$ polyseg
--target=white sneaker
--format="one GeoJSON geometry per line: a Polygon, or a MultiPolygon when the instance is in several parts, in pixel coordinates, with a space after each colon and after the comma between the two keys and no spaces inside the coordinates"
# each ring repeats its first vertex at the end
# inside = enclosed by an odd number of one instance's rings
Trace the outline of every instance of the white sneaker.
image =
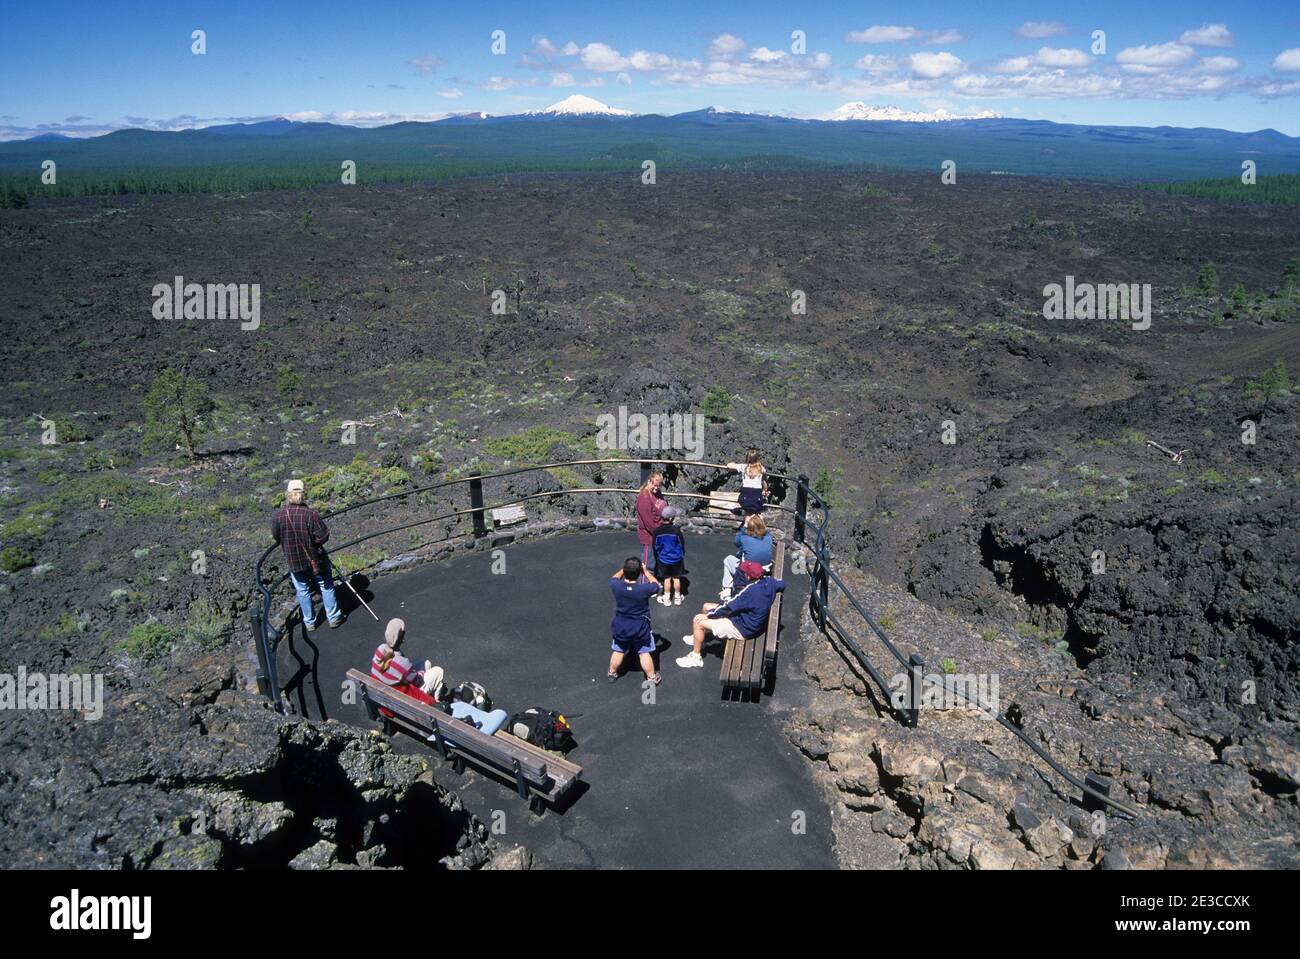
{"type": "Polygon", "coordinates": [[[723,603],[728,602],[731,597],[731,590],[725,589],[722,589],[719,594],[720,599],[723,603]]]}
{"type": "Polygon", "coordinates": [[[671,601],[667,594],[661,594],[657,599],[660,604],[665,606],[669,605],[671,601]]]}
{"type": "Polygon", "coordinates": [[[682,594],[678,593],[673,597],[673,605],[681,605],[683,602],[683,598],[682,594]]]}
{"type": "Polygon", "coordinates": [[[676,659],[676,664],[682,668],[698,668],[704,665],[703,659],[701,655],[692,651],[690,654],[676,659]]]}

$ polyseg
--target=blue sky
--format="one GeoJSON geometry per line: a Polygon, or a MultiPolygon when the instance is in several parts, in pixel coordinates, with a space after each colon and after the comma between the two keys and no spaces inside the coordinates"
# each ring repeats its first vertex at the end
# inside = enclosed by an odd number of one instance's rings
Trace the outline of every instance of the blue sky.
{"type": "Polygon", "coordinates": [[[672,113],[716,104],[736,109],[816,117],[850,101],[959,115],[986,112],[1067,122],[1220,127],[1235,130],[1274,129],[1300,136],[1300,6],[1209,2],[1035,3],[1000,2],[921,3],[657,2],[358,2],[100,2],[7,3],[0,17],[0,140],[54,131],[88,135],[127,125],[166,129],[283,115],[368,125],[473,110],[502,114],[537,109],[576,93],[634,112],[672,113]],[[194,29],[206,31],[207,53],[190,52],[194,29]],[[506,54],[491,52],[494,30],[505,30],[506,54]],[[1105,31],[1105,52],[1093,54],[1093,30],[1105,31]],[[807,38],[803,53],[791,49],[796,29],[807,38]]]}

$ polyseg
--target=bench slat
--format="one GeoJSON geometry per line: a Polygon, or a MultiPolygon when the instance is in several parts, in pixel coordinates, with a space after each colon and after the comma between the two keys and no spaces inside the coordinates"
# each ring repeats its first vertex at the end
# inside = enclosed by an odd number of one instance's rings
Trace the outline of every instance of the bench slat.
{"type": "Polygon", "coordinates": [[[582,767],[572,762],[559,753],[547,750],[519,738],[503,728],[494,733],[496,737],[501,738],[515,747],[534,754],[547,763],[548,770],[557,782],[562,782],[565,789],[581,778],[582,767]]]}
{"type": "Polygon", "coordinates": [[[526,780],[537,786],[546,786],[551,778],[546,760],[506,740],[491,736],[472,726],[389,687],[368,675],[354,669],[348,671],[347,678],[359,684],[367,697],[375,704],[387,708],[406,723],[415,727],[426,737],[432,734],[433,722],[437,722],[440,733],[451,748],[468,756],[479,756],[506,772],[511,772],[513,761],[517,760],[526,780]]]}
{"type": "MultiPolygon", "coordinates": [[[[773,668],[777,649],[783,594],[777,593],[769,617],[769,621],[764,643],[760,673],[760,685],[761,683],[761,673],[773,668]]],[[[783,579],[785,543],[782,541],[777,543],[774,556],[773,571],[773,576],[778,579],[783,579]]]]}

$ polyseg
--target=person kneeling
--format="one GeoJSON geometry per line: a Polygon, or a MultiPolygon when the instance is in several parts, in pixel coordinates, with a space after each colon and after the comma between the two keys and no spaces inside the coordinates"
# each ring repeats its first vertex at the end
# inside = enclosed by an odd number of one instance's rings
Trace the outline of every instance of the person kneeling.
{"type": "Polygon", "coordinates": [[[429,705],[433,705],[445,698],[444,670],[426,660],[423,669],[417,669],[412,662],[399,651],[405,637],[405,625],[403,620],[394,617],[387,625],[385,632],[385,641],[376,650],[372,660],[372,676],[392,688],[429,705]]]}
{"type": "Polygon", "coordinates": [[[753,561],[745,561],[740,566],[740,572],[752,581],[724,604],[705,603],[701,613],[694,617],[693,634],[682,637],[683,642],[693,645],[692,652],[675,660],[679,668],[703,667],[702,648],[708,635],[723,639],[752,639],[763,634],[767,630],[769,614],[777,593],[784,591],[785,582],[764,574],[763,568],[753,561]]]}

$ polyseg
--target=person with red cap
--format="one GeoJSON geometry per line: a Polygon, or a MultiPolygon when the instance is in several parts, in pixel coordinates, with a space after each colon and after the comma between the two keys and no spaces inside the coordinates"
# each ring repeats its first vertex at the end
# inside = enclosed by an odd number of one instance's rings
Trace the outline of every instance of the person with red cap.
{"type": "Polygon", "coordinates": [[[702,646],[709,635],[722,639],[752,639],[766,632],[770,610],[777,594],[785,589],[785,583],[765,574],[762,566],[748,560],[741,563],[739,572],[752,581],[724,604],[705,603],[701,612],[693,618],[693,634],[682,637],[683,642],[693,645],[691,652],[675,660],[679,668],[703,667],[702,646]]]}

